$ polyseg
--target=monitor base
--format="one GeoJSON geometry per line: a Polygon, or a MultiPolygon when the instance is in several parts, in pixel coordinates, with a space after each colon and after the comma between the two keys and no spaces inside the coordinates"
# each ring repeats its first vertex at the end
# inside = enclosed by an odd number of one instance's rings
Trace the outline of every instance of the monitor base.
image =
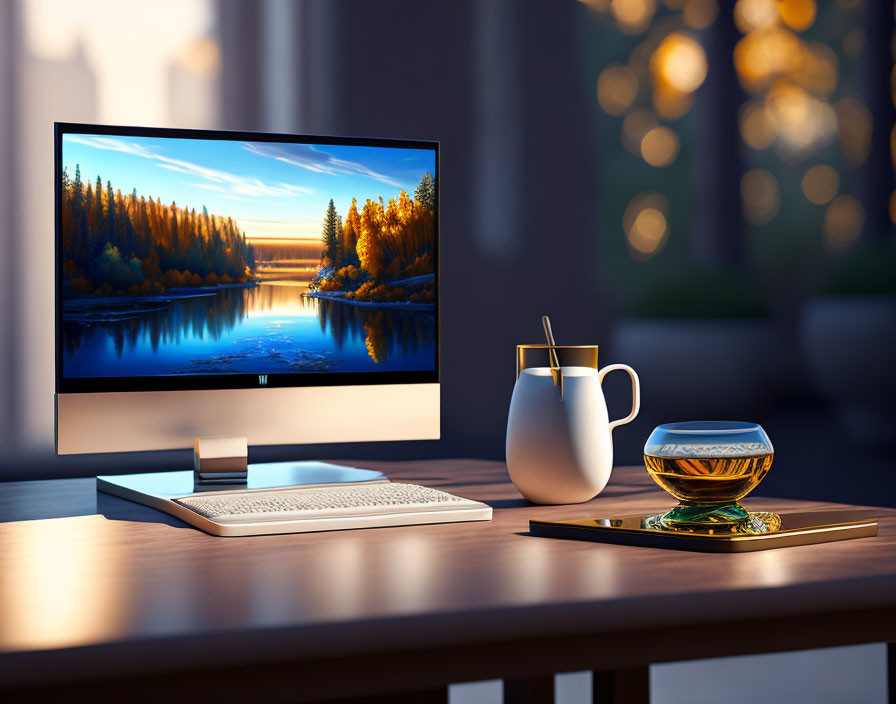
{"type": "Polygon", "coordinates": [[[193,471],[153,473],[97,477],[97,490],[142,504],[172,515],[212,535],[221,536],[249,536],[470,521],[491,520],[492,508],[483,503],[452,496],[438,499],[408,500],[407,492],[421,491],[444,495],[441,491],[401,483],[393,484],[381,472],[318,462],[290,462],[249,465],[247,483],[240,486],[195,484],[193,471]],[[221,501],[237,505],[238,510],[220,512],[221,501]],[[358,494],[373,494],[372,503],[357,503],[358,494]],[[246,501],[263,506],[264,510],[245,510],[246,501]],[[207,513],[193,507],[205,503],[214,505],[207,513]],[[277,499],[281,503],[271,503],[271,489],[277,499]],[[312,506],[302,505],[310,495],[312,506]],[[383,492],[392,499],[382,502],[383,492]],[[299,508],[290,508],[290,500],[299,508]]]}
{"type": "Polygon", "coordinates": [[[239,484],[197,484],[193,470],[104,476],[97,476],[97,490],[159,509],[159,503],[173,499],[211,491],[267,489],[303,486],[388,481],[387,477],[379,471],[348,467],[317,461],[248,464],[247,482],[239,484]]]}

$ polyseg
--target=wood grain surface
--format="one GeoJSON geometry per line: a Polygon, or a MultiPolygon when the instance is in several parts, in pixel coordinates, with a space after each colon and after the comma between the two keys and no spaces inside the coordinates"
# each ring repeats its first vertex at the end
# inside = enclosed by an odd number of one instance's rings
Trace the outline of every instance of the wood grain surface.
{"type": "MultiPolygon", "coordinates": [[[[703,554],[535,538],[527,535],[529,518],[560,519],[660,511],[671,499],[654,485],[643,468],[619,468],[602,494],[584,505],[531,506],[514,489],[501,462],[445,460],[406,463],[365,462],[396,480],[416,482],[489,503],[496,511],[489,522],[238,538],[211,537],[163,513],[97,492],[91,478],[0,484],[0,689],[65,684],[69,691],[122,687],[150,698],[161,695],[160,678],[180,675],[183,694],[199,694],[212,682],[223,691],[217,702],[235,701],[249,694],[271,701],[299,701],[431,688],[454,682],[502,676],[524,678],[571,670],[634,668],[657,662],[896,639],[896,509],[873,509],[881,528],[874,538],[745,554],[703,554]]],[[[781,511],[823,509],[832,504],[769,499],[747,500],[748,508],[781,511]]]]}

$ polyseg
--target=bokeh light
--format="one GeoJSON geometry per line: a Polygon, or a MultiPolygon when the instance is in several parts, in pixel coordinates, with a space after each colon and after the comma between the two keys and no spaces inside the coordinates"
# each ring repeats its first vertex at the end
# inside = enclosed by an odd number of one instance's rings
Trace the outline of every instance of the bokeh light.
{"type": "Polygon", "coordinates": [[[758,93],[766,89],[777,77],[797,72],[801,67],[803,46],[801,40],[791,31],[778,26],[751,31],[736,44],[733,55],[736,71],[741,82],[748,91],[758,93]]]}
{"type": "Polygon", "coordinates": [[[819,97],[828,97],[835,90],[839,76],[837,53],[824,43],[815,42],[802,48],[799,64],[791,78],[819,97]]]}
{"type": "Polygon", "coordinates": [[[599,76],[597,84],[597,94],[600,105],[607,114],[615,116],[622,115],[629,107],[637,96],[639,83],[634,71],[626,65],[612,64],[604,69],[599,76]]]}
{"type": "Polygon", "coordinates": [[[677,133],[669,127],[655,127],[645,134],[640,145],[640,152],[645,161],[652,166],[657,167],[667,166],[673,162],[678,155],[680,145],[677,133]]]}
{"type": "Polygon", "coordinates": [[[648,109],[644,108],[639,108],[626,115],[623,121],[622,130],[622,141],[625,148],[635,155],[641,155],[641,143],[644,137],[649,131],[658,126],[658,122],[655,115],[648,109]]]}
{"type": "Polygon", "coordinates": [[[652,96],[652,106],[656,113],[664,119],[672,121],[680,118],[687,114],[693,105],[694,100],[691,94],[683,93],[661,87],[654,88],[652,96]]]}
{"type": "Polygon", "coordinates": [[[644,261],[657,253],[665,244],[668,233],[667,217],[669,205],[664,196],[654,192],[647,192],[638,195],[629,203],[623,215],[623,225],[630,256],[637,261],[644,261]]]}
{"type": "Polygon", "coordinates": [[[665,236],[667,224],[665,217],[658,209],[648,207],[640,211],[635,218],[628,240],[632,247],[643,254],[653,254],[665,236]]]}
{"type": "Polygon", "coordinates": [[[858,99],[854,97],[846,97],[838,101],[835,106],[838,123],[838,134],[841,152],[853,166],[858,166],[866,160],[869,154],[873,122],[869,109],[858,99]]]}
{"type": "Polygon", "coordinates": [[[610,7],[611,12],[616,20],[621,31],[628,34],[638,34],[644,32],[651,22],[656,11],[656,0],[612,0],[610,7]]]}
{"type": "Polygon", "coordinates": [[[775,125],[778,136],[785,153],[805,152],[830,142],[836,132],[838,124],[837,114],[829,104],[816,98],[799,86],[785,79],[780,79],[769,90],[765,100],[767,113],[775,125]]]}
{"type": "MultiPolygon", "coordinates": [[[[823,42],[806,42],[797,34],[813,27],[818,13],[817,0],[737,0],[734,9],[734,18],[737,26],[745,35],[735,46],[733,57],[738,79],[746,90],[764,101],[763,109],[756,103],[748,103],[740,112],[740,131],[745,143],[755,149],[764,149],[775,144],[778,152],[788,161],[794,162],[804,158],[833,141],[843,119],[828,101],[838,84],[840,71],[836,51],[823,42]]],[[[855,156],[860,153],[862,125],[846,128],[846,141],[855,156]]]]}
{"type": "Polygon", "coordinates": [[[896,224],[896,191],[893,191],[889,198],[889,213],[890,219],[893,224],[896,224]]]}
{"type": "Polygon", "coordinates": [[[837,193],[839,188],[839,177],[835,169],[826,164],[817,164],[806,171],[801,182],[802,191],[810,202],[820,205],[831,201],[837,193]]]}
{"type": "Polygon", "coordinates": [[[779,20],[779,10],[776,0],[738,0],[734,7],[734,18],[736,26],[744,34],[754,31],[773,27],[779,20]]]}
{"type": "Polygon", "coordinates": [[[850,247],[858,237],[864,224],[865,216],[864,209],[858,199],[851,195],[844,194],[837,197],[827,208],[824,220],[824,242],[829,251],[836,253],[842,252],[850,247]]]}
{"type": "Polygon", "coordinates": [[[677,32],[672,32],[663,39],[651,57],[650,68],[655,83],[676,92],[686,94],[695,91],[705,80],[707,72],[707,62],[706,55],[701,45],[690,36],[677,32]]]}
{"type": "Polygon", "coordinates": [[[744,218],[751,224],[756,225],[763,225],[773,219],[780,209],[781,199],[781,192],[776,178],[767,170],[755,168],[745,173],[741,181],[741,193],[744,218]]]}
{"type": "Polygon", "coordinates": [[[756,150],[760,150],[770,147],[776,137],[776,125],[761,101],[749,101],[739,110],[739,125],[742,138],[747,145],[756,150]]]}
{"type": "Polygon", "coordinates": [[[784,24],[797,31],[804,31],[810,27],[815,21],[817,10],[814,0],[779,0],[778,5],[781,20],[784,24]]]}
{"type": "Polygon", "coordinates": [[[713,23],[718,16],[719,8],[716,0],[687,0],[683,8],[683,19],[686,25],[695,29],[704,29],[713,23]]]}

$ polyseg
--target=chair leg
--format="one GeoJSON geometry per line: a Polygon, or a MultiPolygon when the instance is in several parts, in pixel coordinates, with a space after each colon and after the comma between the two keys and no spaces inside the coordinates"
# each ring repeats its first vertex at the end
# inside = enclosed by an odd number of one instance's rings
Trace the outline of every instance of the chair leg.
{"type": "Polygon", "coordinates": [[[593,704],[649,704],[650,695],[649,688],[649,666],[604,671],[600,670],[593,672],[593,704]]]}
{"type": "Polygon", "coordinates": [[[516,680],[503,680],[503,704],[554,704],[554,677],[552,675],[516,680]]]}

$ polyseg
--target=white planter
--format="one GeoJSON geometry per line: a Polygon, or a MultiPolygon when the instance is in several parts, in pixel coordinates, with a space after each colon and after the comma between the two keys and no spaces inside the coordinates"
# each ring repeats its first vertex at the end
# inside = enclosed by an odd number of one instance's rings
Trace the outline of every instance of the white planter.
{"type": "Polygon", "coordinates": [[[639,379],[632,369],[623,365],[611,365],[600,371],[587,367],[563,367],[563,399],[548,368],[530,368],[522,371],[514,388],[509,414],[506,442],[506,460],[511,479],[523,496],[533,503],[546,504],[580,503],[594,498],[606,485],[610,477],[613,462],[612,429],[618,425],[629,422],[637,415],[639,404],[639,379]],[[633,409],[626,418],[610,423],[600,383],[605,374],[615,369],[623,369],[631,375],[633,386],[633,409]]]}

